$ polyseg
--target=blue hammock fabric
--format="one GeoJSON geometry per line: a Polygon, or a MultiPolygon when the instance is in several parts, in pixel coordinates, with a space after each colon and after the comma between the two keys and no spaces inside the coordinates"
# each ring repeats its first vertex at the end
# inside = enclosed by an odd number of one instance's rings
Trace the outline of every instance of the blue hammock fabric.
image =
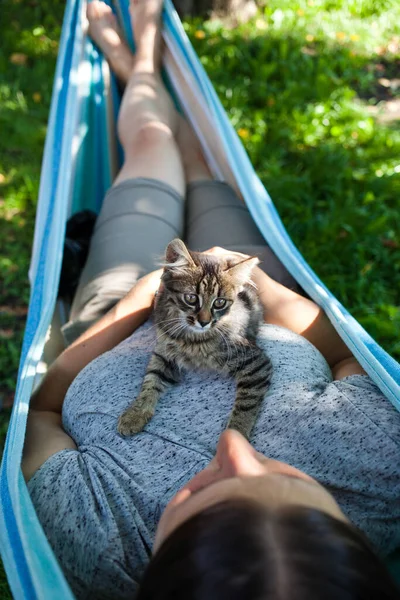
{"type": "MultiPolygon", "coordinates": [[[[105,84],[106,63],[84,34],[86,0],[67,0],[44,155],[30,274],[31,292],[28,316],[20,363],[16,395],[0,471],[0,551],[14,598],[54,600],[55,597],[70,600],[73,596],[36,516],[20,468],[29,402],[36,373],[55,306],[61,266],[66,222],[70,215],[85,208],[98,211],[105,193],[111,183],[120,152],[116,141],[113,126],[118,110],[118,95],[114,81],[109,88],[105,84]]],[[[182,72],[196,88],[200,99],[219,138],[227,161],[256,224],[271,247],[290,272],[315,302],[322,306],[340,335],[388,399],[400,411],[400,366],[378,345],[337,300],[309,267],[290,239],[268,194],[255,172],[205,72],[186,35],[170,0],[166,0],[164,13],[165,37],[168,48],[179,64],[182,72]]],[[[128,40],[133,44],[127,0],[119,0],[114,5],[128,40]]],[[[180,96],[171,79],[168,84],[175,97],[180,96]]]]}

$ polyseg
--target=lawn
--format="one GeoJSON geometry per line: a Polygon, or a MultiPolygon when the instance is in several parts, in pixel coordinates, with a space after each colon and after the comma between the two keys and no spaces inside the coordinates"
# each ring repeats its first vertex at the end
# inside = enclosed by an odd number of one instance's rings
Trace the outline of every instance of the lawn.
{"type": "MultiPolygon", "coordinates": [[[[400,110],[400,38],[397,25],[400,21],[400,4],[393,0],[270,0],[249,24],[234,28],[223,28],[218,21],[193,21],[184,25],[215,87],[259,174],[270,193],[293,240],[319,276],[382,346],[396,358],[400,359],[400,126],[394,117],[400,110]]],[[[14,391],[29,294],[28,273],[42,152],[64,2],[59,0],[4,0],[2,4],[0,70],[0,311],[0,447],[4,438],[14,391]]],[[[4,582],[0,576],[0,598],[9,598],[4,582]]]]}

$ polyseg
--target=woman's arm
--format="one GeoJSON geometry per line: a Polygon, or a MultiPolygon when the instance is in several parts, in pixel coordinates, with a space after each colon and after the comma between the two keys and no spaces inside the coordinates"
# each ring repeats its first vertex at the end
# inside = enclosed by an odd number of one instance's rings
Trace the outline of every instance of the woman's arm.
{"type": "Polygon", "coordinates": [[[312,301],[283,286],[272,279],[260,269],[255,267],[252,278],[257,286],[261,301],[264,307],[264,314],[265,322],[285,327],[301,335],[311,342],[323,355],[331,368],[334,379],[338,380],[353,374],[367,374],[340,337],[326,315],[322,308],[312,301]]]}
{"type": "Polygon", "coordinates": [[[72,382],[81,370],[94,359],[114,347],[134,332],[149,316],[151,312],[155,293],[159,286],[162,268],[143,277],[122,300],[101,319],[91,327],[59,356],[49,369],[38,388],[34,393],[31,400],[31,408],[38,411],[50,411],[61,414],[62,404],[66,393],[72,382]]]}
{"type": "Polygon", "coordinates": [[[159,286],[162,270],[158,270],[142,278],[119,303],[61,354],[51,366],[31,400],[31,407],[28,417],[26,437],[21,467],[25,479],[29,480],[45,461],[56,453],[66,449],[75,450],[76,446],[74,440],[66,434],[62,427],[61,416],[62,404],[69,386],[81,370],[95,358],[114,347],[139,327],[149,316],[151,312],[155,293],[159,286]]]}

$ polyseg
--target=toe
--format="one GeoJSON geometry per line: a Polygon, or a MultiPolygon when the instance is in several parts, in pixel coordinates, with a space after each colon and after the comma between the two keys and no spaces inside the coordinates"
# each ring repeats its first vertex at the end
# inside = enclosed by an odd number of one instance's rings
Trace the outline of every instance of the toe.
{"type": "Polygon", "coordinates": [[[92,0],[92,2],[89,2],[87,6],[87,16],[89,20],[98,20],[104,17],[112,14],[112,10],[110,6],[105,3],[98,0],[92,0]]]}

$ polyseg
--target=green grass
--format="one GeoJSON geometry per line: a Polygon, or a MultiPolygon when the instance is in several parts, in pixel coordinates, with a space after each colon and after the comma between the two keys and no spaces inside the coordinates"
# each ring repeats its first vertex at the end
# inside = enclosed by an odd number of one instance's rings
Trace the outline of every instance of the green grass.
{"type": "Polygon", "coordinates": [[[384,126],[373,117],[378,98],[392,99],[397,92],[389,93],[377,80],[398,77],[399,39],[394,36],[396,16],[400,17],[400,5],[395,2],[347,2],[270,0],[258,20],[236,29],[224,30],[215,23],[196,23],[186,27],[232,121],[239,132],[255,167],[270,193],[292,238],[310,264],[325,283],[386,350],[400,359],[400,219],[400,133],[399,124],[384,126]]]}
{"type": "MultiPolygon", "coordinates": [[[[400,122],[383,125],[375,112],[400,95],[399,89],[389,88],[381,81],[399,79],[399,38],[395,24],[400,22],[400,4],[393,0],[270,0],[255,19],[245,26],[225,30],[218,22],[191,22],[185,26],[208,73],[261,178],[266,185],[292,238],[318,275],[385,349],[395,357],[400,359],[400,219],[400,122]]],[[[64,2],[44,0],[17,1],[4,0],[2,5],[0,71],[0,320],[0,398],[5,406],[12,402],[29,293],[27,274],[29,263],[42,153],[64,2]]],[[[0,448],[6,431],[9,410],[0,411],[0,448]]],[[[4,579],[0,573],[0,598],[9,598],[4,579]]]]}

